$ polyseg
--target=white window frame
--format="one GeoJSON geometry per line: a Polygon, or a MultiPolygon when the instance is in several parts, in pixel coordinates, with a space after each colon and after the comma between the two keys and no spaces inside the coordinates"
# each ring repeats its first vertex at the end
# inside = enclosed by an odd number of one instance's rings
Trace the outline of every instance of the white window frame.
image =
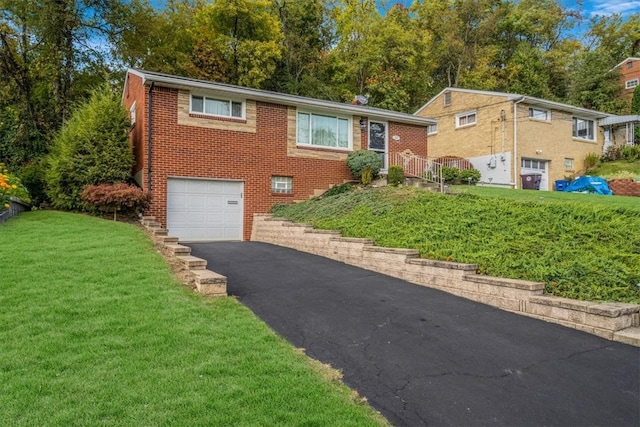
{"type": "Polygon", "coordinates": [[[533,120],[543,121],[547,121],[547,122],[551,121],[551,110],[535,107],[529,107],[529,118],[533,120]]]}
{"type": "Polygon", "coordinates": [[[296,142],[297,146],[307,147],[317,149],[325,149],[345,151],[352,151],[353,147],[353,122],[352,117],[323,112],[304,110],[298,110],[296,113],[296,142]],[[339,125],[340,121],[346,121],[347,131],[347,146],[345,147],[338,146],[338,141],[336,138],[336,145],[324,145],[314,144],[313,137],[313,117],[320,117],[334,119],[336,120],[336,136],[339,136],[339,125]],[[309,130],[306,142],[303,138],[300,127],[301,123],[300,115],[307,115],[309,118],[309,130]]]}
{"type": "Polygon", "coordinates": [[[438,133],[438,124],[431,124],[427,126],[427,135],[434,135],[438,133]]]}
{"type": "Polygon", "coordinates": [[[134,101],[130,108],[129,113],[130,122],[130,126],[133,127],[135,125],[136,119],[136,102],[134,101]]]}
{"type": "Polygon", "coordinates": [[[189,108],[190,114],[195,114],[214,117],[220,117],[234,119],[245,119],[246,115],[246,103],[244,100],[227,98],[201,94],[199,93],[190,93],[190,103],[189,108]],[[229,113],[228,115],[224,114],[206,113],[206,99],[224,103],[228,103],[229,113]],[[198,111],[193,108],[195,97],[202,98],[202,111],[198,111]],[[233,110],[234,104],[240,104],[240,116],[236,115],[233,115],[233,110]]]}
{"type": "Polygon", "coordinates": [[[565,171],[573,171],[574,169],[574,159],[572,158],[566,158],[565,157],[564,162],[565,171]]]}
{"type": "Polygon", "coordinates": [[[635,88],[639,83],[639,79],[637,78],[633,78],[635,79],[627,80],[625,83],[625,89],[630,89],[635,88]]]}
{"type": "Polygon", "coordinates": [[[471,110],[473,111],[468,111],[463,113],[457,114],[455,118],[456,122],[456,128],[462,128],[476,125],[477,123],[477,110],[471,110]],[[468,122],[460,125],[461,119],[469,120],[467,119],[472,116],[474,117],[473,122],[468,122]]]}
{"type": "Polygon", "coordinates": [[[272,193],[285,194],[293,194],[293,177],[285,176],[271,176],[271,189],[272,193]]]}
{"type": "Polygon", "coordinates": [[[532,169],[544,171],[546,170],[546,166],[547,162],[548,161],[535,159],[527,158],[522,158],[521,161],[521,168],[532,169]]]}
{"type": "MultiPolygon", "coordinates": [[[[572,122],[572,134],[573,138],[581,140],[595,142],[596,140],[596,129],[594,120],[581,117],[574,116],[572,122]],[[588,134],[586,136],[580,136],[578,126],[579,121],[587,123],[591,129],[591,139],[588,134]]],[[[588,129],[587,128],[587,132],[589,134],[588,129]]]]}

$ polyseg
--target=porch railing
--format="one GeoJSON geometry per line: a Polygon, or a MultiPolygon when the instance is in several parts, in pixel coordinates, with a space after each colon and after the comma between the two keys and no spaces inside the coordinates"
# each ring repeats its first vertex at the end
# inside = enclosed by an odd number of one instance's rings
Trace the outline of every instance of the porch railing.
{"type": "Polygon", "coordinates": [[[437,162],[435,160],[415,155],[409,150],[402,152],[390,153],[390,164],[402,166],[405,176],[419,178],[425,181],[438,184],[440,192],[444,192],[444,181],[442,175],[442,166],[457,167],[456,159],[447,160],[445,163],[437,162]]]}

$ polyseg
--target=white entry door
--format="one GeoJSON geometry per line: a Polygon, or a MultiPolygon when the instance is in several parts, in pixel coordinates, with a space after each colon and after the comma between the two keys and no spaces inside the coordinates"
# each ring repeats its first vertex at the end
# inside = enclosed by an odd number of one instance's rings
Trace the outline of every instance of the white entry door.
{"type": "Polygon", "coordinates": [[[201,179],[169,178],[167,185],[167,226],[169,235],[177,237],[182,241],[219,241],[242,240],[243,234],[243,182],[201,179]]]}
{"type": "MultiPolygon", "coordinates": [[[[521,175],[536,174],[541,174],[540,191],[549,191],[548,166],[548,161],[544,160],[530,159],[522,159],[521,168],[521,175]]],[[[522,182],[520,182],[519,188],[522,188],[522,182]]]]}

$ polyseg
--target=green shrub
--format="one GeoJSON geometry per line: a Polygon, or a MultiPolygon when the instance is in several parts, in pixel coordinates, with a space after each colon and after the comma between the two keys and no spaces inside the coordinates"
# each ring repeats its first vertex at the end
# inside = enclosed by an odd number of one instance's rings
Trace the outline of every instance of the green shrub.
{"type": "Polygon", "coordinates": [[[120,97],[105,86],[93,92],[89,101],[77,109],[55,138],[52,152],[48,158],[48,169],[46,174],[47,192],[54,207],[72,210],[80,210],[85,206],[80,194],[86,186],[125,181],[129,177],[133,162],[133,156],[128,137],[129,122],[125,109],[121,106],[120,97]]]}
{"type": "Polygon", "coordinates": [[[379,155],[373,151],[365,150],[358,150],[350,153],[347,157],[347,165],[352,175],[357,179],[363,181],[362,176],[367,169],[371,175],[371,180],[378,175],[382,165],[379,155]]]}
{"type": "Polygon", "coordinates": [[[620,160],[622,157],[621,153],[622,147],[617,145],[610,145],[605,151],[604,155],[601,157],[601,161],[604,162],[608,162],[613,161],[620,160]]]}
{"type": "Polygon", "coordinates": [[[454,167],[442,166],[442,178],[446,184],[456,184],[460,182],[460,171],[459,169],[454,167]]]}
{"type": "Polygon", "coordinates": [[[333,196],[351,191],[355,188],[354,187],[353,185],[349,183],[343,183],[345,184],[336,185],[332,187],[326,192],[325,192],[323,196],[326,197],[333,196]]]}
{"type": "Polygon", "coordinates": [[[112,212],[116,221],[118,211],[125,213],[134,213],[142,211],[148,205],[149,201],[148,194],[137,186],[124,183],[117,183],[115,184],[110,184],[92,185],[85,187],[82,193],[82,200],[100,212],[112,212]]]}
{"type": "Polygon", "coordinates": [[[466,169],[461,171],[460,172],[460,180],[462,184],[467,184],[474,185],[478,182],[479,182],[481,177],[481,173],[476,169],[466,169]]]}
{"type": "Polygon", "coordinates": [[[32,162],[23,167],[20,174],[21,180],[31,197],[31,203],[35,206],[41,206],[43,203],[48,201],[45,189],[46,186],[45,181],[45,174],[46,170],[40,161],[32,162]]]}
{"type": "Polygon", "coordinates": [[[405,183],[405,176],[404,171],[402,167],[398,165],[393,165],[389,167],[388,172],[387,181],[388,185],[393,186],[397,186],[401,185],[405,183]]]}
{"type": "Polygon", "coordinates": [[[590,153],[586,155],[584,162],[586,171],[590,171],[596,168],[600,162],[600,158],[597,154],[593,153],[590,153]]]}
{"type": "Polygon", "coordinates": [[[638,160],[640,160],[640,146],[624,146],[621,150],[621,158],[628,161],[632,162],[638,160]]]}

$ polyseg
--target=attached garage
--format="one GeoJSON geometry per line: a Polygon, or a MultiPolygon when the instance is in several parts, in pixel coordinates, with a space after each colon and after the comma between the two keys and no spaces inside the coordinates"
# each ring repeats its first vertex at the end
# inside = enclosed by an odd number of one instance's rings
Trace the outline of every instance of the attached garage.
{"type": "Polygon", "coordinates": [[[167,184],[167,228],[171,236],[176,236],[183,242],[206,241],[216,241],[243,240],[243,199],[244,183],[240,181],[176,178],[169,178],[167,184]]]}

